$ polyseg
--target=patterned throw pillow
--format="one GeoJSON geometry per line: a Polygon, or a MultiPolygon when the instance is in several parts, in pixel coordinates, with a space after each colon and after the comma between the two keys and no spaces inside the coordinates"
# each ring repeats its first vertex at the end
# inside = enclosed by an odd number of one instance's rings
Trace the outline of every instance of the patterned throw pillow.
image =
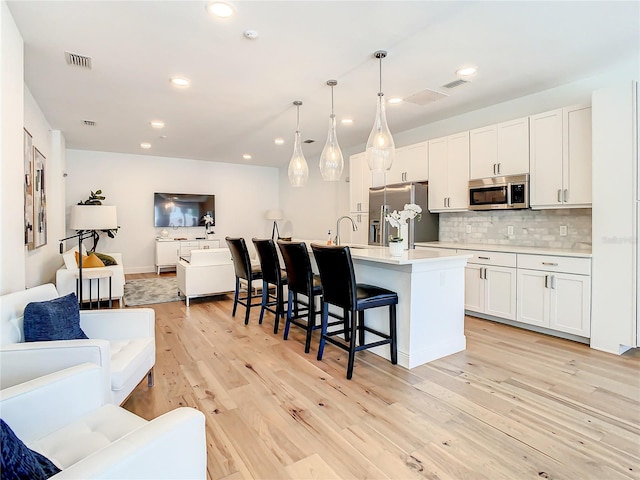
{"type": "Polygon", "coordinates": [[[0,435],[2,455],[1,459],[0,470],[2,473],[2,479],[12,480],[25,479],[46,479],[62,471],[47,458],[41,454],[30,449],[17,437],[13,431],[4,421],[0,419],[0,435]]]}
{"type": "Polygon", "coordinates": [[[88,338],[80,327],[79,305],[75,292],[71,294],[48,301],[30,303],[25,307],[23,325],[25,342],[38,341],[83,339],[88,338]]]}

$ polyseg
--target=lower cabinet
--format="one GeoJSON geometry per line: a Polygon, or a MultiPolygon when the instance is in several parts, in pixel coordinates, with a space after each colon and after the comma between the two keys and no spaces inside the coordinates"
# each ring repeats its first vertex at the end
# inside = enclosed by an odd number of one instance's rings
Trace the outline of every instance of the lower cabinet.
{"type": "Polygon", "coordinates": [[[512,320],[516,318],[516,254],[478,251],[464,251],[474,255],[465,268],[465,310],[472,312],[481,313],[512,320]]]}
{"type": "Polygon", "coordinates": [[[590,337],[590,299],[591,293],[590,260],[559,257],[543,257],[531,255],[518,255],[519,264],[517,281],[518,289],[518,310],[516,320],[520,322],[584,337],[590,337]],[[524,267],[538,267],[541,269],[520,268],[521,262],[524,267]]]}

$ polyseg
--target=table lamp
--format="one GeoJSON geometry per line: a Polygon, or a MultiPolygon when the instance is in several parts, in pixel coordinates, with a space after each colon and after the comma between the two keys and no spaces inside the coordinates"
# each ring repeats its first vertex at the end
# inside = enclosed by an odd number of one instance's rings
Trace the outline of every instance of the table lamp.
{"type": "Polygon", "coordinates": [[[278,232],[278,238],[280,237],[278,228],[277,224],[277,220],[281,220],[284,218],[283,211],[278,209],[271,209],[267,211],[265,217],[269,220],[273,220],[272,238],[275,242],[275,233],[278,232]]]}
{"type": "MultiPolygon", "coordinates": [[[[61,242],[65,240],[78,237],[78,263],[79,273],[78,271],[79,282],[78,291],[79,295],[78,302],[82,305],[83,295],[82,266],[82,241],[91,237],[92,230],[109,230],[118,228],[116,210],[116,206],[96,205],[75,205],[71,207],[70,216],[69,228],[77,231],[76,235],[71,236],[61,240],[61,242]]],[[[60,246],[62,254],[62,242],[60,246]]]]}

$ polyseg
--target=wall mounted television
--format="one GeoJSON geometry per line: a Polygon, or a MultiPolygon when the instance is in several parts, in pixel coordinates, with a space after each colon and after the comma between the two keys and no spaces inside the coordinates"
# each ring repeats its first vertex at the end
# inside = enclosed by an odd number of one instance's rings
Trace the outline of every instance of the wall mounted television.
{"type": "Polygon", "coordinates": [[[212,217],[215,226],[215,195],[205,194],[154,193],[154,227],[188,227],[205,226],[203,218],[208,212],[212,217]]]}

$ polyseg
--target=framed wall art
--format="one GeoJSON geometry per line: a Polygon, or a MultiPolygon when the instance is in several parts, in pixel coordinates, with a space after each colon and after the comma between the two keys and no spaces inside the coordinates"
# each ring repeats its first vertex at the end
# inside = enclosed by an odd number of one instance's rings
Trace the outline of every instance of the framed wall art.
{"type": "Polygon", "coordinates": [[[24,128],[24,217],[24,243],[30,251],[34,248],[34,205],[33,200],[34,196],[33,187],[33,173],[34,153],[32,135],[24,128]]]}
{"type": "Polygon", "coordinates": [[[34,209],[34,249],[47,244],[47,226],[46,203],[46,159],[38,149],[34,147],[33,199],[34,209]]]}

